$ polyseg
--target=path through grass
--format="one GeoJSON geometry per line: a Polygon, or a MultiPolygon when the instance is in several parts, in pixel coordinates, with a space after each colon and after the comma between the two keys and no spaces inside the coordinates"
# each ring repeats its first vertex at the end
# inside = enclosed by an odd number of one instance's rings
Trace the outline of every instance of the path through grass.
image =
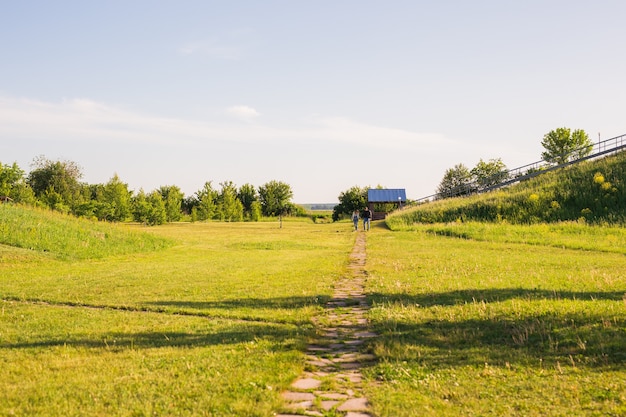
{"type": "MultiPolygon", "coordinates": [[[[130,251],[73,252],[80,239],[60,247],[0,246],[0,415],[76,416],[85,415],[269,416],[285,407],[280,394],[305,368],[305,348],[315,332],[311,323],[333,294],[333,285],[344,272],[355,237],[347,223],[317,225],[303,222],[285,222],[282,230],[274,223],[175,224],[152,228],[125,226],[132,235],[145,233],[167,245],[130,251]]],[[[620,230],[563,224],[563,229],[496,225],[428,225],[392,232],[379,225],[368,232],[366,268],[370,326],[379,336],[366,347],[379,361],[362,369],[367,396],[377,416],[617,416],[626,414],[626,274],[626,259],[620,230]]]]}

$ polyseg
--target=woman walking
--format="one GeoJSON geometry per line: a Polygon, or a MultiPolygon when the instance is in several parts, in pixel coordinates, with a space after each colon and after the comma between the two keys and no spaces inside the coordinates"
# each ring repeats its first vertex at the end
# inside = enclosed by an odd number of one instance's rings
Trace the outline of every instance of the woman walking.
{"type": "Polygon", "coordinates": [[[358,231],[359,214],[359,210],[355,210],[352,214],[352,219],[354,226],[354,230],[357,231],[358,231]]]}

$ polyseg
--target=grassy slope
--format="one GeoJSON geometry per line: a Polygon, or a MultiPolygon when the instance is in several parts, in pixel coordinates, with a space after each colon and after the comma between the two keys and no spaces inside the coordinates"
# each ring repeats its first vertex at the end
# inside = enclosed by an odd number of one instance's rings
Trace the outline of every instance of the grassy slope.
{"type": "MultiPolygon", "coordinates": [[[[41,253],[47,253],[54,258],[75,259],[102,258],[107,256],[143,252],[148,252],[171,246],[172,242],[167,239],[159,238],[149,234],[130,230],[124,226],[92,221],[51,211],[10,204],[0,204],[0,244],[35,251],[41,253]]],[[[7,254],[6,246],[0,253],[7,254]]]]}
{"type": "Polygon", "coordinates": [[[626,224],[626,151],[620,154],[595,161],[589,161],[547,173],[513,186],[485,194],[435,201],[388,216],[387,223],[392,231],[416,223],[439,223],[461,221],[503,221],[515,224],[526,224],[563,221],[583,221],[594,224],[626,224]]]}

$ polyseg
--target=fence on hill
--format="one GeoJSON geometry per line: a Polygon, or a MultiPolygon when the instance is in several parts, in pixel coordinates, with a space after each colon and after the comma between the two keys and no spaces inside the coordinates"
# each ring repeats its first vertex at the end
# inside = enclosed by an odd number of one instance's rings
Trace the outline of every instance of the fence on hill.
{"type": "Polygon", "coordinates": [[[605,157],[612,154],[615,154],[626,149],[626,134],[602,141],[599,141],[590,146],[586,146],[575,150],[570,154],[579,154],[579,151],[585,151],[591,148],[590,152],[582,152],[585,156],[559,164],[550,163],[543,160],[539,161],[516,168],[500,172],[489,178],[483,179],[480,181],[470,180],[446,192],[433,194],[413,201],[413,204],[420,204],[441,199],[459,196],[464,196],[479,193],[489,192],[533,177],[557,169],[587,160],[605,157]]]}

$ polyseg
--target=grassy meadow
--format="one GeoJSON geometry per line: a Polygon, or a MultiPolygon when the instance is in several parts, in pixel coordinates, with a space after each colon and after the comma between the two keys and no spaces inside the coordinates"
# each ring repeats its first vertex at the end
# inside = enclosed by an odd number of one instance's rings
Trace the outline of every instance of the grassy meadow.
{"type": "MultiPolygon", "coordinates": [[[[90,256],[83,249],[90,244],[89,224],[80,221],[72,226],[65,225],[66,217],[34,210],[20,226],[35,234],[60,222],[63,226],[55,230],[59,245],[17,247],[4,244],[0,248],[0,415],[75,416],[92,415],[146,416],[150,415],[269,416],[282,407],[280,393],[303,371],[305,345],[314,332],[310,317],[319,313],[332,292],[332,284],[344,270],[354,239],[347,225],[316,225],[310,222],[285,221],[281,230],[277,222],[172,224],[158,227],[99,225],[97,241],[117,240],[116,245],[142,246],[143,250],[116,249],[107,257],[96,251],[90,256]]],[[[0,206],[2,227],[17,225],[13,218],[24,215],[19,207],[0,206]]]]}
{"type": "MultiPolygon", "coordinates": [[[[355,237],[349,222],[325,223],[286,219],[281,230],[276,222],[242,223],[180,223],[148,228],[137,225],[106,225],[0,204],[0,416],[110,416],[270,416],[285,409],[279,393],[304,371],[306,343],[316,334],[311,319],[321,313],[337,278],[344,274],[355,237]]],[[[378,221],[367,235],[367,294],[372,307],[369,313],[371,328],[380,335],[363,348],[377,356],[378,362],[363,369],[367,396],[377,417],[430,416],[626,416],[626,235],[622,228],[576,222],[528,225],[470,222],[422,224],[396,223],[393,231],[378,221]]],[[[331,409],[327,417],[342,415],[331,409]]]]}
{"type": "Polygon", "coordinates": [[[370,313],[372,328],[381,335],[370,348],[378,356],[379,364],[367,370],[367,376],[378,383],[369,385],[368,394],[379,416],[626,416],[626,248],[623,229],[569,224],[526,226],[475,224],[417,225],[393,232],[379,226],[368,238],[369,296],[373,307],[370,313]]]}

